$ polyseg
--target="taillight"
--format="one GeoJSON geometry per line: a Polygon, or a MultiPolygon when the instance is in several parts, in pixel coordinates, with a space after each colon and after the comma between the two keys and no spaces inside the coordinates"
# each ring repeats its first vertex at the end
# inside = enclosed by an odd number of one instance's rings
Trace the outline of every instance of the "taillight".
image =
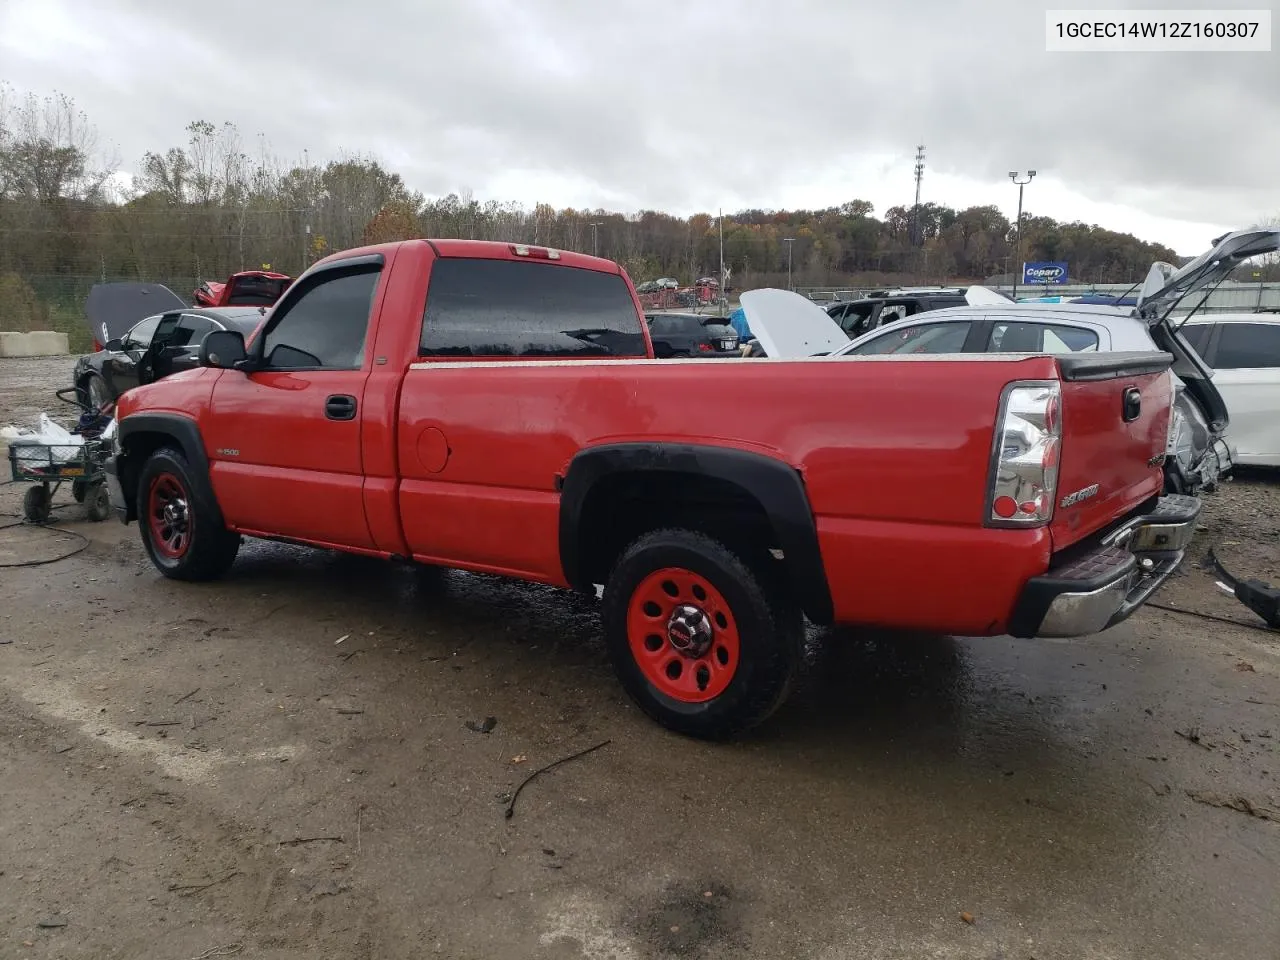
{"type": "Polygon", "coordinates": [[[1061,441],[1061,388],[1057,381],[1015,383],[1007,388],[1002,398],[996,422],[987,525],[1003,527],[1029,527],[1047,524],[1052,517],[1058,476],[1061,441]]]}

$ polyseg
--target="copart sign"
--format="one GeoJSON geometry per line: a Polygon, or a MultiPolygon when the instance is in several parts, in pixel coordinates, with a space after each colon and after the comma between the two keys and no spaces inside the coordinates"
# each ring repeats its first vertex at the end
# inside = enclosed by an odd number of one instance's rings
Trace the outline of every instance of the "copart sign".
{"type": "Polygon", "coordinates": [[[1068,264],[1064,262],[1031,262],[1023,264],[1023,285],[1066,284],[1068,277],[1068,264]]]}

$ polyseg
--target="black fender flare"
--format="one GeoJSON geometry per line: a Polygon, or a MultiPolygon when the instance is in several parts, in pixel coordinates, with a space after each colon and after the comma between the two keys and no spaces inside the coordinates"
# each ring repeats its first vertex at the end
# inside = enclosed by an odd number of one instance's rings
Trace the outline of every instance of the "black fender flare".
{"type": "Polygon", "coordinates": [[[580,543],[583,514],[593,487],[604,478],[619,473],[667,472],[700,475],[738,485],[760,504],[775,532],[796,599],[812,622],[827,626],[834,621],[834,607],[823,563],[815,521],[800,471],[775,457],[734,448],[695,444],[634,442],[599,445],[579,452],[572,460],[560,484],[559,544],[562,569],[567,582],[576,589],[590,590],[580,543]]]}
{"type": "Polygon", "coordinates": [[[129,437],[145,434],[163,436],[174,441],[190,465],[194,474],[193,480],[200,488],[200,493],[216,512],[218,523],[224,523],[219,505],[213,491],[207,454],[198,425],[190,417],[171,413],[136,413],[121,419],[117,426],[117,436],[120,450],[113,468],[124,492],[129,520],[136,519],[136,481],[145,458],[130,453],[129,437]]]}

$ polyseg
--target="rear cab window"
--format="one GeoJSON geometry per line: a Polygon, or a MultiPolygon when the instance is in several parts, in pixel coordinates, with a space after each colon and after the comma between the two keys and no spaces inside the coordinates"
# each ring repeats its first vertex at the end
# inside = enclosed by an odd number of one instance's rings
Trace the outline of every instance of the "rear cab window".
{"type": "Polygon", "coordinates": [[[622,275],[549,263],[476,258],[440,258],[432,267],[419,351],[423,357],[528,358],[648,357],[641,316],[622,275]]]}

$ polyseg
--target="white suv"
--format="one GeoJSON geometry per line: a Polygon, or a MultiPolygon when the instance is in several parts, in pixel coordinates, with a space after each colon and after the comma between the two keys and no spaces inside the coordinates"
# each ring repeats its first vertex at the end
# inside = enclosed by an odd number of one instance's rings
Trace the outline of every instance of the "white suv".
{"type": "Polygon", "coordinates": [[[1183,336],[1214,371],[1213,382],[1225,400],[1230,416],[1229,437],[1235,448],[1237,464],[1280,468],[1280,313],[1223,313],[1193,316],[1181,329],[1183,336]]]}

